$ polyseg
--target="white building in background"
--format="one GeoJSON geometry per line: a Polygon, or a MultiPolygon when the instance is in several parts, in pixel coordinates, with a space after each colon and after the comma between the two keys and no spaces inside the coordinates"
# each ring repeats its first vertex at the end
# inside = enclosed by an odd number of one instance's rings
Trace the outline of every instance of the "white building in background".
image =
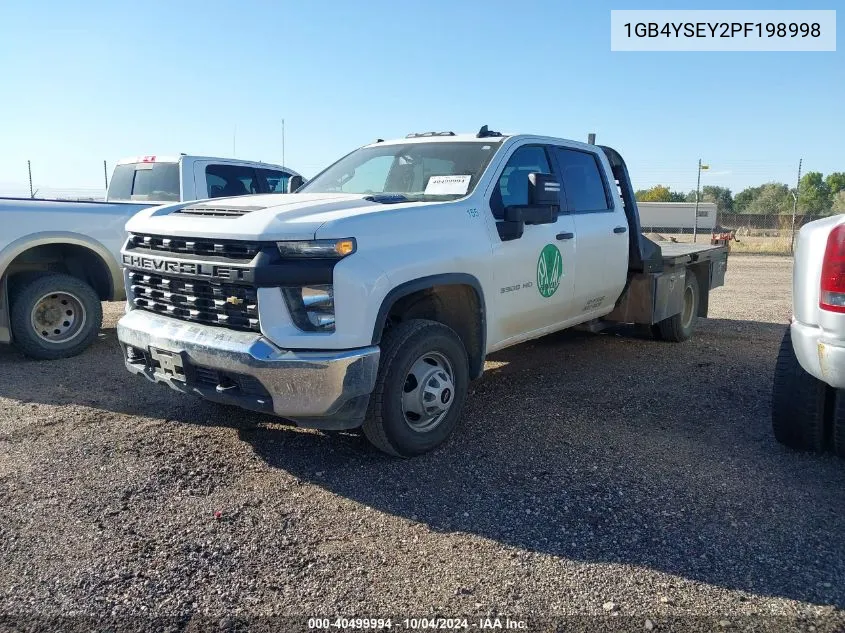
{"type": "MultiPolygon", "coordinates": [[[[676,232],[692,232],[694,225],[696,204],[692,202],[637,202],[643,232],[671,233],[676,232]]],[[[697,227],[699,232],[708,232],[713,230],[717,223],[717,205],[712,202],[699,202],[698,209],[697,227]]]]}

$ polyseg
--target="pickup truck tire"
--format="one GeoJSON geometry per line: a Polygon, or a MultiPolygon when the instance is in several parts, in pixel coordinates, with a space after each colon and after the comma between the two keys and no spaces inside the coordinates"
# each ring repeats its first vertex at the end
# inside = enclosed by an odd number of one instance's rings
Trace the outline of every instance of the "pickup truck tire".
{"type": "Polygon", "coordinates": [[[79,354],[89,346],[96,337],[102,324],[102,307],[99,297],[92,287],[79,279],[69,275],[56,273],[40,273],[28,275],[19,282],[13,284],[11,303],[10,323],[15,345],[25,355],[38,360],[51,360],[70,357],[79,354]]]}
{"type": "Polygon", "coordinates": [[[409,457],[430,451],[444,442],[457,426],[466,397],[469,383],[468,357],[462,341],[452,329],[438,322],[421,319],[411,319],[392,326],[385,331],[382,339],[379,372],[363,428],[364,434],[373,445],[384,452],[394,456],[409,457]]]}
{"type": "Polygon", "coordinates": [[[777,359],[773,383],[772,402],[772,426],[776,441],[796,450],[824,452],[826,442],[825,423],[826,419],[825,412],[829,389],[827,385],[804,370],[800,365],[795,354],[791,339],[791,330],[788,326],[783,337],[777,359]]]}
{"type": "Polygon", "coordinates": [[[836,392],[832,426],[832,444],[833,452],[841,458],[845,459],[845,390],[837,390],[836,392]]]}
{"type": "Polygon", "coordinates": [[[652,326],[652,332],[655,339],[671,342],[683,342],[691,337],[695,327],[699,305],[700,297],[699,285],[696,276],[688,270],[685,276],[684,298],[682,312],[657,323],[652,326]]]}

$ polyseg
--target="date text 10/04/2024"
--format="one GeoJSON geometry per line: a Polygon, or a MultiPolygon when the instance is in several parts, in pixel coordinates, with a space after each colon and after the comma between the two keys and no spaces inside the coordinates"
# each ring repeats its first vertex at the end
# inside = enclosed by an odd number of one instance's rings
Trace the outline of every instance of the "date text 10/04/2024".
{"type": "Polygon", "coordinates": [[[527,622],[508,618],[490,617],[473,620],[466,618],[405,618],[401,619],[383,618],[308,618],[308,628],[318,630],[344,629],[357,630],[390,630],[394,628],[412,630],[456,630],[467,629],[490,630],[527,630],[527,622]]]}

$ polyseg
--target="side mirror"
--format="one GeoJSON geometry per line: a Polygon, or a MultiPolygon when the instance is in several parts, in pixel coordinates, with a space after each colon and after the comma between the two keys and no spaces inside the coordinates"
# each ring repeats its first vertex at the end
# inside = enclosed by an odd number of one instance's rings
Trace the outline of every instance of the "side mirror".
{"type": "Polygon", "coordinates": [[[558,217],[558,211],[556,206],[535,206],[531,205],[525,206],[506,206],[504,213],[504,219],[506,222],[523,223],[528,225],[547,224],[551,224],[556,222],[558,217]]]}
{"type": "Polygon", "coordinates": [[[534,206],[559,206],[560,184],[551,174],[531,173],[528,176],[529,186],[528,195],[529,205],[534,206]]]}
{"type": "Polygon", "coordinates": [[[291,175],[288,180],[287,185],[287,193],[293,193],[297,191],[304,183],[304,178],[300,175],[291,175]]]}

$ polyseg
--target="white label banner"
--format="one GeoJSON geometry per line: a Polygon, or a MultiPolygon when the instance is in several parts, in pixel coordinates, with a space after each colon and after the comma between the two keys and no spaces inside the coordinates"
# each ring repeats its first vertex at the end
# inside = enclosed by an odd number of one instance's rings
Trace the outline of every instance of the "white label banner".
{"type": "Polygon", "coordinates": [[[611,51],[836,51],[836,10],[611,10],[611,51]]]}

